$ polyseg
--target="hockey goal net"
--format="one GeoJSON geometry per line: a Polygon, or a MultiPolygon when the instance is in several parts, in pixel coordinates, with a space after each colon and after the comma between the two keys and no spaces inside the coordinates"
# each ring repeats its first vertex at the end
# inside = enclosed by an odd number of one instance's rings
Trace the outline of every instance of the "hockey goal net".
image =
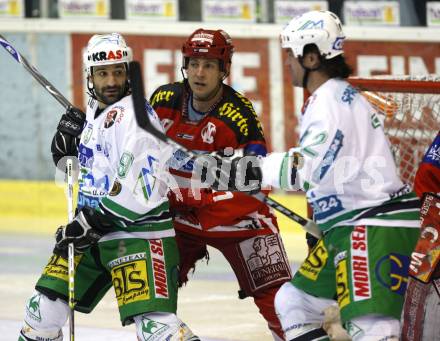
{"type": "Polygon", "coordinates": [[[394,156],[402,180],[412,186],[417,168],[427,149],[440,129],[440,76],[433,75],[419,77],[413,76],[403,76],[398,78],[390,76],[379,76],[371,78],[350,78],[349,80],[352,85],[358,88],[369,101],[384,117],[384,129],[391,143],[394,156]]]}

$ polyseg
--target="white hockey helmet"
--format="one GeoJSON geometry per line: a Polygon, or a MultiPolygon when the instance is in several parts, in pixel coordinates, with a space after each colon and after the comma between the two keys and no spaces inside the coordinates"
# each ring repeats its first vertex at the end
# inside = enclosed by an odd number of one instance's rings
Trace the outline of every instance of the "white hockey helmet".
{"type": "Polygon", "coordinates": [[[113,33],[109,34],[98,34],[91,37],[83,56],[83,61],[85,66],[85,70],[88,76],[91,76],[93,66],[107,65],[119,63],[127,63],[127,69],[129,61],[132,61],[132,50],[127,45],[124,38],[119,33],[113,33]]]}
{"type": "Polygon", "coordinates": [[[290,48],[296,58],[303,56],[304,46],[310,44],[315,44],[324,58],[329,59],[333,58],[343,53],[343,43],[345,39],[341,22],[335,14],[329,11],[309,11],[300,16],[294,18],[286,25],[281,34],[281,44],[282,48],[290,48]]]}

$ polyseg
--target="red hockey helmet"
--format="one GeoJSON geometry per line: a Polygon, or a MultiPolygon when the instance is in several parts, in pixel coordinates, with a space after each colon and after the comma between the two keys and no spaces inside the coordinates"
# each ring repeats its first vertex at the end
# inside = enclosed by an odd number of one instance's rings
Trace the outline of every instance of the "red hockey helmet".
{"type": "Polygon", "coordinates": [[[222,30],[208,30],[200,28],[193,32],[182,46],[183,62],[183,68],[186,69],[188,64],[189,57],[198,58],[208,58],[221,60],[220,66],[221,70],[226,72],[227,70],[226,66],[231,64],[232,55],[234,46],[232,44],[232,40],[228,33],[222,30]]]}

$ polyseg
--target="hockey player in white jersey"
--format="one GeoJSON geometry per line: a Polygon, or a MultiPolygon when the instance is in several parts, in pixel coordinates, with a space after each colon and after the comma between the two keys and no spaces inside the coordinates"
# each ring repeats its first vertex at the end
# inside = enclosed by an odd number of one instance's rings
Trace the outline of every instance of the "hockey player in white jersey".
{"type": "MultiPolygon", "coordinates": [[[[345,80],[351,71],[343,56],[343,43],[345,39],[340,20],[335,14],[325,11],[312,11],[293,19],[283,30],[281,36],[282,46],[287,53],[287,61],[294,86],[306,88],[310,95],[302,111],[299,145],[285,153],[272,153],[258,161],[259,166],[247,170],[247,179],[260,180],[255,183],[288,190],[304,190],[323,235],[302,264],[292,280],[284,284],[275,295],[275,306],[287,340],[323,340],[328,338],[323,327],[324,310],[334,304],[338,304],[343,322],[352,340],[398,340],[402,307],[406,285],[410,257],[419,233],[419,201],[411,191],[398,177],[393,157],[378,114],[361,94],[345,80]]],[[[236,158],[232,163],[232,176],[236,177],[236,185],[243,183],[242,163],[236,158]]]]}
{"type": "MultiPolygon", "coordinates": [[[[69,109],[62,118],[52,144],[52,151],[55,162],[64,156],[78,155],[79,161],[79,187],[77,213],[73,221],[57,230],[54,252],[37,283],[33,294],[27,304],[23,327],[18,340],[63,340],[62,329],[68,317],[69,308],[66,302],[68,296],[67,245],[73,241],[75,248],[75,310],[89,314],[113,285],[123,326],[135,322],[138,340],[199,340],[176,315],[177,299],[177,275],[179,259],[167,196],[167,185],[162,177],[167,171],[164,162],[171,151],[158,140],[138,127],[133,110],[128,77],[128,65],[132,58],[132,52],[121,35],[114,33],[94,36],[90,39],[84,57],[90,98],[85,116],[79,109],[69,109]],[[80,135],[80,141],[77,154],[77,143],[80,135]]],[[[147,112],[157,129],[161,129],[160,120],[146,101],[147,112]]]]}

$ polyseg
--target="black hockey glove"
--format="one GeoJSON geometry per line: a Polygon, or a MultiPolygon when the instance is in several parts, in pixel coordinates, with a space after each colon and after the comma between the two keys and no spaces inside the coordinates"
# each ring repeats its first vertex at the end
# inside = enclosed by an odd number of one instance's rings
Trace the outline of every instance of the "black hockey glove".
{"type": "Polygon", "coordinates": [[[52,158],[56,167],[61,159],[66,156],[78,156],[78,147],[80,138],[69,135],[60,131],[57,131],[54,136],[52,140],[51,148],[52,158]]]}
{"type": "Polygon", "coordinates": [[[110,220],[102,214],[93,209],[88,207],[83,207],[71,222],[64,226],[60,226],[55,233],[56,244],[54,253],[65,256],[68,244],[73,242],[76,254],[83,254],[87,248],[96,243],[105,234],[112,231],[112,224],[110,220]]]}
{"type": "Polygon", "coordinates": [[[78,146],[85,120],[86,115],[80,110],[73,107],[69,107],[66,112],[61,118],[57,127],[57,131],[52,139],[51,150],[54,163],[56,166],[61,158],[67,156],[78,156],[78,146]]]}
{"type": "Polygon", "coordinates": [[[320,240],[318,239],[311,234],[307,232],[306,235],[306,239],[308,247],[309,253],[313,248],[318,242],[320,240]]]}
{"type": "Polygon", "coordinates": [[[257,155],[249,153],[243,154],[243,150],[236,150],[232,152],[228,151],[227,148],[224,153],[215,153],[200,157],[196,162],[195,170],[201,172],[201,176],[202,182],[209,184],[216,190],[221,191],[239,191],[251,194],[257,193],[261,190],[262,174],[259,164],[260,160],[257,155]]]}

